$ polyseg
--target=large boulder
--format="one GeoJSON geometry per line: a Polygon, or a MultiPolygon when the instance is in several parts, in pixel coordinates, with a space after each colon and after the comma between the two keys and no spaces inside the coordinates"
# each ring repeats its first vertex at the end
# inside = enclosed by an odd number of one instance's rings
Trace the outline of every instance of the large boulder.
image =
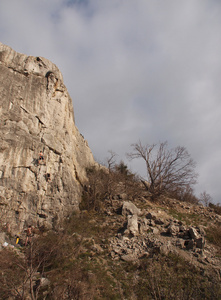
{"type": "Polygon", "coordinates": [[[134,215],[128,215],[127,218],[127,230],[124,232],[132,236],[134,236],[138,235],[139,231],[138,233],[138,218],[136,214],[134,215]]]}
{"type": "Polygon", "coordinates": [[[77,210],[81,196],[81,190],[84,183],[87,179],[86,174],[86,168],[96,164],[87,142],[79,132],[75,124],[72,101],[64,84],[61,72],[52,62],[42,57],[35,57],[17,53],[9,47],[0,43],[0,203],[0,217],[3,222],[9,222],[12,233],[21,231],[28,225],[54,227],[61,218],[69,215],[73,210],[77,210]],[[43,150],[44,163],[38,164],[39,150],[43,150]]]}
{"type": "Polygon", "coordinates": [[[137,216],[141,215],[141,210],[134,205],[131,201],[124,201],[122,208],[122,215],[126,216],[129,215],[139,215],[137,216]]]}

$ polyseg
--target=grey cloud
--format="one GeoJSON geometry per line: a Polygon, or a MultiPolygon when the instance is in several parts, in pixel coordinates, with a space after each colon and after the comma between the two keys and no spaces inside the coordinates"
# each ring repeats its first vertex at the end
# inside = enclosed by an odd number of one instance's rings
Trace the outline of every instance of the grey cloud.
{"type": "MultiPolygon", "coordinates": [[[[122,1],[118,0],[64,1],[59,0],[35,1],[0,1],[0,41],[7,44],[16,50],[27,54],[43,56],[53,61],[62,71],[66,85],[73,100],[77,125],[89,143],[96,158],[101,161],[105,160],[110,149],[118,153],[120,158],[125,158],[125,152],[130,151],[130,144],[140,140],[149,143],[168,140],[170,146],[185,145],[197,164],[197,170],[200,174],[197,193],[206,190],[216,202],[220,201],[220,189],[218,180],[221,176],[221,159],[219,153],[221,143],[218,130],[221,126],[221,112],[219,79],[221,71],[220,53],[221,53],[220,19],[221,5],[219,1],[207,0],[167,1],[122,1]]],[[[140,161],[128,163],[134,170],[145,173],[140,161]]]]}

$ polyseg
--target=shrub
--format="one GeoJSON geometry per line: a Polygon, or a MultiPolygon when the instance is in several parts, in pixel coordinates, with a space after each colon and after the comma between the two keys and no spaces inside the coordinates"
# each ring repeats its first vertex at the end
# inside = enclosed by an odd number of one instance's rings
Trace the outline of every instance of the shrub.
{"type": "Polygon", "coordinates": [[[213,282],[208,281],[208,279],[201,276],[200,271],[192,265],[190,265],[184,260],[178,256],[171,254],[167,256],[159,256],[154,259],[144,259],[139,269],[140,279],[136,287],[138,299],[175,299],[179,300],[190,299],[218,299],[221,295],[220,287],[218,283],[219,279],[214,277],[213,282]]]}
{"type": "Polygon", "coordinates": [[[170,193],[170,197],[171,196],[176,199],[181,201],[190,203],[195,204],[199,204],[199,200],[194,194],[194,193],[193,189],[189,186],[186,187],[182,189],[178,189],[172,193],[170,193]]]}
{"type": "Polygon", "coordinates": [[[217,247],[218,253],[220,256],[221,254],[221,224],[219,224],[212,226],[208,227],[206,231],[206,235],[207,239],[217,247]]]}
{"type": "Polygon", "coordinates": [[[210,202],[209,205],[209,207],[213,209],[215,213],[216,213],[220,215],[221,215],[221,207],[219,203],[218,204],[214,204],[210,202]]]}
{"type": "Polygon", "coordinates": [[[11,297],[13,297],[13,299],[22,299],[23,296],[25,291],[25,282],[26,284],[25,275],[25,271],[21,266],[23,262],[23,259],[17,255],[16,254],[13,250],[8,249],[4,249],[1,251],[0,260],[0,298],[3,299],[7,299],[11,297]]]}
{"type": "Polygon", "coordinates": [[[139,179],[135,175],[130,172],[125,164],[122,161],[119,165],[115,165],[112,169],[98,168],[91,168],[87,170],[88,182],[84,189],[82,196],[82,201],[80,205],[81,210],[85,210],[103,211],[105,205],[104,201],[118,198],[119,195],[124,193],[127,194],[127,197],[133,199],[137,197],[141,193],[141,189],[139,183],[139,179]]]}

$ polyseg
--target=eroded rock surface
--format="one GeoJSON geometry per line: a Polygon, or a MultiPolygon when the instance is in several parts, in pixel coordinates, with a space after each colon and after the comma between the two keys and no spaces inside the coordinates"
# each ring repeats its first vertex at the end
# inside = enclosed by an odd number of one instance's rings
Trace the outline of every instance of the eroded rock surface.
{"type": "Polygon", "coordinates": [[[83,137],[75,126],[72,101],[64,84],[62,75],[57,67],[45,58],[28,56],[16,52],[9,47],[0,43],[0,217],[2,223],[9,223],[11,232],[18,232],[28,225],[52,227],[63,217],[69,215],[74,209],[78,209],[81,193],[81,188],[86,178],[85,168],[95,164],[92,153],[83,137]],[[39,165],[38,160],[39,150],[43,150],[44,162],[39,165]]]}

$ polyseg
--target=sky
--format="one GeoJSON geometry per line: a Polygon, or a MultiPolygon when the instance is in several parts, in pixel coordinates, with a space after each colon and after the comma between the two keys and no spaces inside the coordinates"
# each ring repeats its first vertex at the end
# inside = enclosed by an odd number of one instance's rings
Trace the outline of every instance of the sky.
{"type": "Polygon", "coordinates": [[[0,0],[0,41],[17,51],[28,55],[45,57],[55,63],[63,74],[64,82],[72,99],[75,113],[76,125],[87,141],[96,160],[101,163],[105,163],[110,151],[116,152],[118,161],[122,160],[135,172],[145,177],[145,167],[142,161],[128,161],[125,154],[132,151],[131,144],[141,141],[143,145],[168,141],[168,147],[184,146],[196,163],[196,171],[199,175],[195,190],[196,196],[205,191],[212,197],[214,203],[221,203],[221,140],[220,136],[221,122],[221,86],[219,82],[221,78],[221,1],[217,0],[156,0],[6,0],[0,0]]]}

